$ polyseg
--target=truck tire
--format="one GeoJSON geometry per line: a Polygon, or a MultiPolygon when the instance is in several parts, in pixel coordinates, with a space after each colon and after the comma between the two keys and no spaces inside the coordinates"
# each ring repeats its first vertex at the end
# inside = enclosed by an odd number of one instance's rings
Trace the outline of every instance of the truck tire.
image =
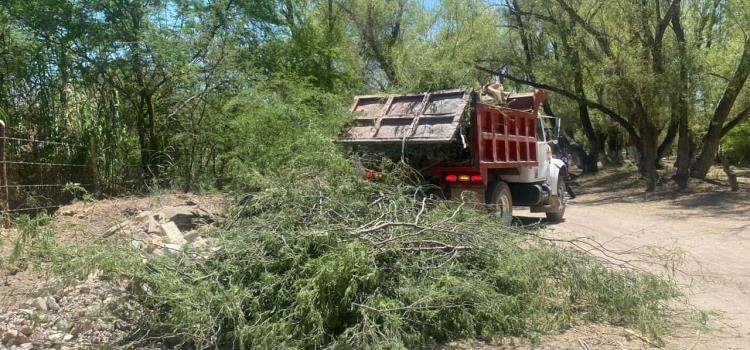
{"type": "Polygon", "coordinates": [[[563,217],[566,207],[567,200],[565,182],[564,178],[558,177],[557,191],[560,204],[560,210],[557,212],[547,212],[546,216],[549,222],[561,222],[563,219],[563,217]]]}
{"type": "Polygon", "coordinates": [[[500,220],[501,224],[506,225],[510,225],[512,221],[512,207],[513,205],[511,193],[509,186],[504,181],[497,180],[490,184],[488,190],[487,201],[494,213],[500,220]]]}

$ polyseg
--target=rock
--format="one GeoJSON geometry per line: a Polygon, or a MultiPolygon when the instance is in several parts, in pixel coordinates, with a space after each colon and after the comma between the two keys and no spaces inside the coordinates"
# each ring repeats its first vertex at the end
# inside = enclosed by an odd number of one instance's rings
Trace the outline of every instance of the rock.
{"type": "Polygon", "coordinates": [[[207,242],[203,238],[199,237],[193,242],[192,241],[192,246],[197,249],[203,248],[207,246],[207,242]]]}
{"type": "Polygon", "coordinates": [[[110,236],[115,233],[122,230],[129,225],[129,222],[124,222],[115,225],[111,227],[106,231],[105,230],[104,236],[110,236]]]}
{"type": "Polygon", "coordinates": [[[145,218],[146,220],[149,216],[153,216],[153,213],[150,211],[142,211],[135,215],[135,219],[142,222],[145,222],[145,218]]]}
{"type": "Polygon", "coordinates": [[[178,244],[170,244],[168,243],[163,246],[162,250],[163,250],[165,254],[177,254],[182,250],[182,246],[178,244]]]}
{"type": "Polygon", "coordinates": [[[152,235],[159,234],[161,233],[158,222],[156,221],[152,215],[149,215],[145,221],[146,228],[145,230],[147,234],[152,235]]]}
{"type": "Polygon", "coordinates": [[[14,341],[14,345],[19,346],[23,344],[28,343],[29,340],[27,336],[21,333],[18,333],[15,338],[14,341]]]}
{"type": "Polygon", "coordinates": [[[72,340],[74,336],[71,334],[65,334],[63,337],[63,341],[68,341],[72,340]]]}
{"type": "Polygon", "coordinates": [[[88,331],[93,329],[94,327],[94,323],[90,320],[84,320],[78,324],[74,329],[74,333],[79,333],[88,331]]]}
{"type": "Polygon", "coordinates": [[[56,311],[60,310],[60,306],[52,296],[48,296],[46,299],[47,309],[51,311],[56,311]]]}
{"type": "Polygon", "coordinates": [[[181,231],[178,227],[174,222],[170,221],[159,226],[162,233],[167,237],[169,242],[173,244],[178,244],[182,245],[182,244],[186,243],[181,231]]]}
{"type": "Polygon", "coordinates": [[[135,240],[131,240],[130,245],[137,249],[142,249],[144,246],[145,245],[143,241],[141,240],[133,239],[135,240]]]}
{"type": "Polygon", "coordinates": [[[186,231],[191,230],[202,224],[207,224],[213,222],[213,218],[211,214],[201,208],[193,206],[174,206],[172,207],[166,207],[161,209],[158,214],[159,215],[159,219],[162,223],[170,221],[174,222],[180,230],[186,231]]]}
{"type": "Polygon", "coordinates": [[[51,333],[47,338],[49,340],[55,342],[62,340],[64,336],[64,333],[58,332],[53,332],[55,333],[51,333]]]}
{"type": "Polygon", "coordinates": [[[190,243],[192,243],[195,241],[199,238],[200,238],[199,234],[197,230],[193,230],[193,231],[188,232],[183,236],[186,241],[190,243]]]}
{"type": "Polygon", "coordinates": [[[33,306],[37,309],[41,311],[48,311],[47,299],[44,297],[39,297],[34,300],[33,306]]]}
{"type": "Polygon", "coordinates": [[[20,333],[26,336],[30,336],[33,332],[33,328],[27,325],[22,327],[19,330],[20,333]]]}
{"type": "Polygon", "coordinates": [[[4,332],[3,331],[2,338],[2,343],[5,344],[9,344],[15,342],[15,338],[17,337],[18,333],[16,330],[11,329],[4,332]]]}
{"type": "Polygon", "coordinates": [[[65,331],[67,332],[71,327],[70,323],[67,319],[63,318],[60,318],[55,324],[55,328],[56,328],[61,331],[65,331]]]}

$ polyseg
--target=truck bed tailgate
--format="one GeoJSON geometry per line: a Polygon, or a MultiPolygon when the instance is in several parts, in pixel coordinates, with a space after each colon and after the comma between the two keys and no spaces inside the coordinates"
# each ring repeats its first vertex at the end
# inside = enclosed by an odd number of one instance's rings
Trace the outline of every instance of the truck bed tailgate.
{"type": "Polygon", "coordinates": [[[355,115],[352,125],[345,129],[337,138],[337,142],[362,144],[373,143],[400,143],[404,141],[408,143],[447,143],[456,140],[461,121],[472,97],[471,90],[447,90],[427,93],[387,96],[357,96],[351,110],[355,115]]]}

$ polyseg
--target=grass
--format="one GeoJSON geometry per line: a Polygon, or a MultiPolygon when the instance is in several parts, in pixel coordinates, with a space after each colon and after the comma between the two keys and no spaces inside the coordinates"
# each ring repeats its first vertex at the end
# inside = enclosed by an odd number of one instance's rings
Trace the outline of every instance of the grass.
{"type": "Polygon", "coordinates": [[[251,200],[233,209],[219,231],[221,249],[208,259],[191,259],[186,256],[145,258],[125,242],[107,241],[84,247],[47,246],[44,256],[59,274],[82,277],[97,269],[110,277],[130,280],[131,292],[150,312],[142,325],[149,335],[166,339],[172,344],[200,348],[212,346],[266,349],[406,349],[427,347],[457,339],[508,336],[533,337],[588,322],[602,322],[630,327],[657,338],[667,332],[668,301],[679,294],[673,284],[653,275],[612,269],[582,253],[548,244],[521,230],[501,226],[484,208],[425,197],[426,190],[408,168],[390,164],[384,183],[365,181],[352,161],[336,155],[318,163],[305,160],[277,172],[254,176],[244,185],[256,191],[251,200]]]}

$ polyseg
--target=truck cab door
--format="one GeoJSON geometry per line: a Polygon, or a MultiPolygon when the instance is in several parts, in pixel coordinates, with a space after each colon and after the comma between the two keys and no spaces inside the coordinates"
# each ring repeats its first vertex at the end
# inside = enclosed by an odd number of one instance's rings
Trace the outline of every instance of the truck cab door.
{"type": "Polygon", "coordinates": [[[551,147],[548,143],[547,139],[546,130],[543,126],[543,122],[542,118],[537,118],[537,153],[538,167],[535,171],[535,178],[539,181],[546,181],[549,169],[551,158],[551,147]]]}

